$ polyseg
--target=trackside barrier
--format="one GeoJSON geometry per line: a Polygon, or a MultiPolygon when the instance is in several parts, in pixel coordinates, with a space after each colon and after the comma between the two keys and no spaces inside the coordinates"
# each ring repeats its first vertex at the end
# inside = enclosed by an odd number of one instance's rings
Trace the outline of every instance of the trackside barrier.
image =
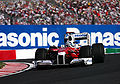
{"type": "MultiPolygon", "coordinates": [[[[56,46],[60,46],[64,44],[64,34],[67,32],[73,32],[77,33],[88,32],[89,34],[90,39],[90,43],[91,45],[95,43],[103,43],[105,48],[106,48],[106,53],[110,54],[111,53],[120,53],[120,25],[9,25],[11,26],[3,25],[5,26],[0,25],[0,60],[18,59],[29,59],[34,58],[34,54],[36,49],[39,48],[47,48],[54,45],[56,46]]],[[[84,40],[79,42],[80,45],[85,45],[86,43],[86,41],[84,40]]]]}
{"type": "Polygon", "coordinates": [[[14,50],[0,50],[0,60],[7,60],[16,59],[16,51],[14,50]]]}

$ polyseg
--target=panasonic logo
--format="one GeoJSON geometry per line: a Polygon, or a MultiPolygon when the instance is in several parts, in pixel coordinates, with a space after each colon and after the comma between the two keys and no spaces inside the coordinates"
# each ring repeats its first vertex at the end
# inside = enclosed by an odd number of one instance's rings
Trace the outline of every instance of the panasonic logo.
{"type": "MultiPolygon", "coordinates": [[[[26,47],[30,46],[28,47],[43,47],[54,46],[52,45],[58,46],[58,44],[60,45],[64,45],[60,42],[63,42],[61,41],[65,39],[62,36],[64,36],[65,32],[71,32],[80,33],[80,30],[77,28],[66,28],[66,31],[64,32],[59,31],[59,35],[58,32],[52,32],[48,31],[51,33],[48,33],[47,28],[42,28],[42,30],[43,31],[39,32],[40,31],[32,33],[31,31],[31,33],[23,32],[19,34],[14,32],[11,32],[7,34],[3,32],[0,32],[0,47],[17,47],[19,46],[26,47]],[[61,35],[62,38],[60,38],[61,35]]],[[[99,32],[89,32],[89,38],[90,44],[99,43],[103,43],[105,47],[106,46],[120,46],[120,32],[117,32],[113,34],[114,33],[109,32],[105,32],[103,33],[102,31],[102,33],[98,31],[99,32]]],[[[88,43],[81,40],[80,43],[80,45],[85,45],[88,43]]]]}
{"type": "Polygon", "coordinates": [[[17,33],[13,32],[10,33],[6,35],[6,34],[1,32],[0,35],[0,48],[2,46],[6,47],[5,46],[15,47],[19,45],[23,47],[29,46],[29,45],[34,47],[34,45],[35,47],[37,43],[37,46],[49,46],[47,45],[54,46],[52,45],[58,46],[59,42],[58,38],[59,40],[59,36],[56,32],[52,32],[49,34],[47,34],[47,28],[43,28],[42,31],[43,33],[38,32],[34,33],[31,33],[29,34],[25,32],[21,33],[18,35],[17,33]],[[56,39],[54,41],[51,39],[56,39]]]}

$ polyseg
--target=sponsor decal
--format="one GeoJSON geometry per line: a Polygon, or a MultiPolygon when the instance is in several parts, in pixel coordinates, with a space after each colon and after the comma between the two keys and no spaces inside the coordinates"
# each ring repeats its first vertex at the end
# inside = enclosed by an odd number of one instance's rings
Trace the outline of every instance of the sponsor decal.
{"type": "Polygon", "coordinates": [[[42,30],[43,33],[38,32],[34,33],[30,33],[30,34],[25,32],[18,34],[14,32],[13,32],[6,34],[1,32],[0,35],[0,47],[8,47],[6,46],[13,47],[17,47],[19,45],[23,47],[26,47],[30,45],[31,47],[35,47],[37,42],[37,46],[49,46],[47,45],[54,46],[52,45],[58,46],[59,42],[60,41],[55,39],[59,38],[59,36],[56,32],[52,32],[49,34],[43,32],[48,32],[47,31],[47,28],[42,28],[43,31],[42,30]],[[52,40],[54,37],[55,41],[52,40]]]}
{"type": "MultiPolygon", "coordinates": [[[[90,42],[91,45],[95,43],[103,43],[106,48],[119,48],[120,44],[120,26],[109,26],[111,25],[105,26],[104,25],[98,26],[99,25],[95,26],[91,25],[92,26],[83,25],[85,26],[77,25],[64,25],[66,26],[58,25],[47,25],[27,26],[23,25],[25,26],[0,26],[0,48],[3,49],[23,49],[36,48],[40,47],[41,48],[47,48],[54,45],[56,46],[60,46],[64,44],[64,34],[67,32],[73,32],[77,33],[88,32],[89,36],[90,42]]],[[[79,42],[80,45],[85,45],[88,43],[84,40],[79,42]]],[[[83,35],[77,35],[77,34],[74,36],[78,37],[85,36],[83,35]]]]}

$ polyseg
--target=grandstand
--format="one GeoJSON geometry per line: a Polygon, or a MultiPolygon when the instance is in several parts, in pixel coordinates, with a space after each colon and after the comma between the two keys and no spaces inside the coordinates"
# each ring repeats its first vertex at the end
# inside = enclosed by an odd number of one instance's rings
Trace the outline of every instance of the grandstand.
{"type": "Polygon", "coordinates": [[[118,0],[0,0],[0,25],[92,25],[109,25],[107,24],[115,25],[119,25],[120,23],[120,1],[118,0]]]}

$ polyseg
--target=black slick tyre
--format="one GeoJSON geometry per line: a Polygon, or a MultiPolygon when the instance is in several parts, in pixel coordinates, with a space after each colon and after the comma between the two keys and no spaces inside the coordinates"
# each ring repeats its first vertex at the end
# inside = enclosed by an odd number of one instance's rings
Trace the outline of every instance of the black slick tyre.
{"type": "Polygon", "coordinates": [[[89,46],[82,46],[80,49],[79,54],[80,52],[79,57],[80,58],[87,58],[91,57],[91,47],[89,46]]]}
{"type": "Polygon", "coordinates": [[[35,60],[46,60],[47,58],[47,49],[42,48],[38,48],[35,53],[35,60]]]}
{"type": "Polygon", "coordinates": [[[93,62],[95,63],[103,63],[104,61],[105,54],[104,53],[104,45],[101,43],[96,43],[98,44],[94,44],[93,43],[92,48],[93,62]]]}

